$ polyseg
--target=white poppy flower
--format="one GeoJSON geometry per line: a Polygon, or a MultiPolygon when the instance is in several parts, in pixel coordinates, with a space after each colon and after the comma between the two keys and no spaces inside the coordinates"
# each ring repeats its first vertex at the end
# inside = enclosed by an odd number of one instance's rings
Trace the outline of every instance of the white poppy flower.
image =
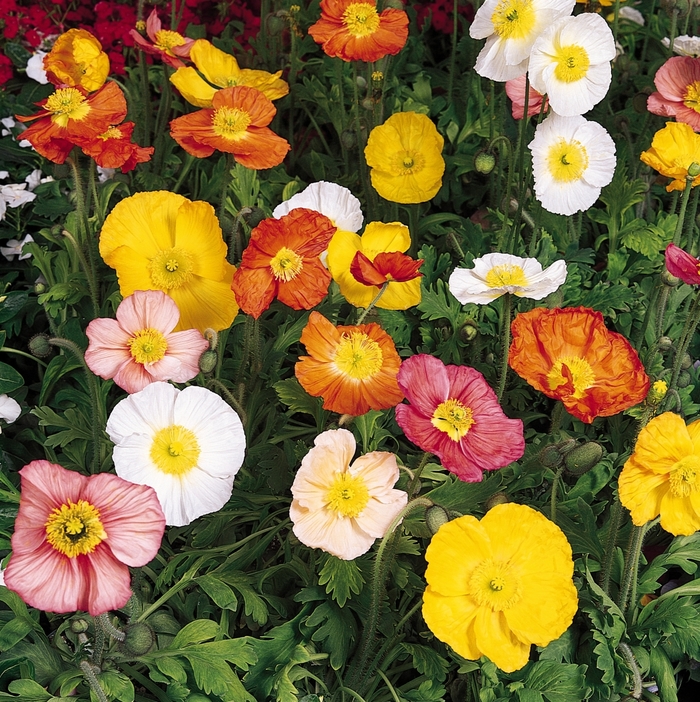
{"type": "MultiPolygon", "coordinates": [[[[31,252],[23,253],[24,245],[34,241],[32,235],[27,235],[21,240],[11,239],[5,242],[7,246],[0,246],[0,253],[8,260],[13,261],[15,256],[19,256],[19,260],[25,260],[31,257],[31,252]]],[[[0,219],[2,218],[0,214],[0,219]]]]}
{"type": "MultiPolygon", "coordinates": [[[[619,19],[624,19],[640,26],[644,26],[645,22],[643,15],[639,10],[629,6],[620,6],[618,13],[619,19]]],[[[614,12],[613,14],[613,21],[614,19],[614,12]]]]}
{"type": "Polygon", "coordinates": [[[331,182],[320,181],[309,185],[306,189],[277,206],[273,212],[273,217],[278,219],[297,208],[306,208],[317,212],[329,218],[338,229],[355,233],[362,227],[363,219],[360,201],[347,188],[331,182]]]}
{"type": "Polygon", "coordinates": [[[475,39],[488,39],[477,58],[475,69],[479,75],[498,81],[505,81],[517,78],[527,72],[530,52],[536,39],[553,21],[571,14],[576,0],[485,0],[484,4],[480,7],[470,28],[470,36],[475,39]]]}
{"type": "Polygon", "coordinates": [[[9,424],[15,422],[21,414],[21,407],[17,401],[5,394],[0,394],[0,419],[4,420],[9,424]]]}
{"type": "Polygon", "coordinates": [[[536,198],[546,210],[558,214],[567,215],[590,208],[598,198],[603,187],[612,181],[616,164],[614,142],[603,126],[579,116],[566,117],[552,113],[537,127],[533,141],[528,145],[532,153],[536,198]]]}
{"type": "Polygon", "coordinates": [[[539,300],[554,292],[565,282],[567,273],[566,263],[562,260],[557,261],[544,270],[539,262],[533,258],[525,258],[503,253],[491,253],[474,260],[472,269],[455,268],[448,281],[450,292],[462,303],[487,304],[506,293],[511,293],[517,296],[539,300]]]}
{"type": "Polygon", "coordinates": [[[548,96],[550,106],[554,112],[564,116],[580,115],[589,111],[606,96],[611,82],[611,61],[616,57],[615,40],[608,24],[599,14],[585,13],[577,16],[559,19],[544,31],[534,43],[530,57],[529,70],[530,83],[535,90],[548,96]]]}
{"type": "Polygon", "coordinates": [[[46,52],[38,50],[34,53],[28,61],[26,67],[26,75],[30,78],[41,84],[48,84],[48,79],[43,64],[44,57],[46,56],[46,52]]]}
{"type": "MultiPolygon", "coordinates": [[[[673,52],[676,54],[696,58],[700,56],[700,37],[685,35],[680,35],[674,39],[673,52]]],[[[662,43],[667,49],[670,45],[670,39],[666,37],[662,39],[662,43]]]]}
{"type": "Polygon", "coordinates": [[[133,483],[149,485],[155,490],[169,525],[182,526],[205,514],[217,511],[226,504],[231,495],[234,478],[243,462],[245,449],[245,436],[241,422],[235,411],[216,394],[202,387],[190,386],[181,391],[166,382],[155,382],[118,403],[107,421],[106,432],[115,444],[113,458],[117,475],[133,483]]]}

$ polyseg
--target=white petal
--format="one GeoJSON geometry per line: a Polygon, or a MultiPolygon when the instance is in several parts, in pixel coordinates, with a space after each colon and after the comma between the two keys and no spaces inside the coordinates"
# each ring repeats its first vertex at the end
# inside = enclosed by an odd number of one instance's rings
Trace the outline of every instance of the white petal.
{"type": "Polygon", "coordinates": [[[0,397],[0,418],[10,423],[12,423],[17,420],[21,413],[21,407],[17,401],[5,394],[1,394],[0,397]]]}

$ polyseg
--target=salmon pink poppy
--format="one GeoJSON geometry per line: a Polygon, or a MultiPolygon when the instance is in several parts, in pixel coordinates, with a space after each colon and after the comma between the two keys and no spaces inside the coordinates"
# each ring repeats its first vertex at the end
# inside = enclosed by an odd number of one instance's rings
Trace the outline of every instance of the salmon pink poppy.
{"type": "Polygon", "coordinates": [[[700,59],[687,56],[676,56],[669,59],[659,68],[653,80],[658,91],[651,94],[647,101],[647,109],[654,114],[670,117],[675,117],[677,121],[689,124],[694,131],[700,131],[700,59]]]}
{"type": "Polygon", "coordinates": [[[36,460],[21,469],[21,498],[12,541],[12,556],[4,574],[6,586],[17,593],[27,604],[42,610],[61,613],[83,610],[94,616],[123,607],[131,596],[129,567],[143,567],[157,555],[165,527],[165,518],[154,489],[143,485],[137,485],[107,473],[87,477],[44,460],[36,460]]]}
{"type": "Polygon", "coordinates": [[[444,467],[465,482],[481,482],[484,471],[501,468],[520,458],[525,451],[522,420],[508,418],[503,412],[496,396],[481,373],[467,366],[445,365],[438,358],[425,354],[418,354],[403,361],[397,380],[400,387],[410,404],[399,404],[396,408],[396,420],[408,439],[423,449],[438,456],[444,467]]]}
{"type": "Polygon", "coordinates": [[[154,9],[147,19],[145,28],[148,41],[137,30],[133,29],[129,32],[136,47],[149,54],[157,56],[165,63],[173,68],[179,68],[185,65],[181,58],[188,58],[191,47],[194,43],[193,39],[185,37],[178,32],[162,28],[162,23],[154,9]]]}
{"type": "Polygon", "coordinates": [[[517,315],[511,326],[513,340],[509,353],[510,367],[536,389],[554,399],[561,400],[569,413],[586,423],[591,423],[597,416],[612,416],[642,401],[649,391],[650,381],[636,352],[623,335],[607,330],[601,312],[581,307],[552,309],[538,308],[517,315]]]}
{"type": "Polygon", "coordinates": [[[252,232],[248,247],[244,250],[241,263],[233,278],[232,288],[241,309],[257,319],[266,310],[275,298],[296,310],[310,309],[316,305],[326,296],[331,279],[330,275],[320,260],[320,255],[326,248],[336,229],[328,218],[314,211],[298,207],[279,219],[269,218],[260,223],[252,232]]]}
{"type": "Polygon", "coordinates": [[[243,166],[253,169],[268,169],[280,164],[290,148],[290,144],[267,127],[277,112],[271,101],[259,90],[244,85],[218,90],[212,97],[212,108],[205,108],[172,120],[170,124],[171,137],[187,152],[195,157],[206,158],[217,150],[227,153],[232,153],[243,166]]]}

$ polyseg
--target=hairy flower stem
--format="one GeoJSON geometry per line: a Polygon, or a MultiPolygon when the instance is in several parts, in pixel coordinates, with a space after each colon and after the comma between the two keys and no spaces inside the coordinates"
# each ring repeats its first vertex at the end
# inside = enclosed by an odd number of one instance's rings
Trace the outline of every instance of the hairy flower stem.
{"type": "Polygon", "coordinates": [[[664,320],[666,308],[671,289],[668,285],[662,284],[658,298],[656,321],[656,338],[657,340],[662,336],[664,328],[664,320]]]}
{"type": "Polygon", "coordinates": [[[633,676],[634,686],[632,691],[630,694],[633,699],[641,699],[643,689],[641,673],[631,648],[628,644],[622,642],[618,645],[618,649],[621,653],[631,671],[633,676]]]}
{"type": "Polygon", "coordinates": [[[370,311],[371,311],[382,296],[387,288],[390,281],[387,280],[381,287],[378,293],[368,306],[362,313],[359,317],[356,323],[358,325],[362,324],[362,323],[370,311]]]}
{"type": "Polygon", "coordinates": [[[239,415],[244,426],[247,426],[247,415],[244,409],[227,387],[220,381],[212,377],[207,383],[207,388],[217,393],[229,404],[230,404],[239,415]]]}
{"type": "Polygon", "coordinates": [[[512,297],[511,293],[506,293],[503,297],[501,341],[502,341],[501,360],[501,365],[497,390],[497,399],[501,402],[505,389],[508,370],[508,358],[510,343],[511,309],[512,307],[512,297]]]}
{"type": "Polygon", "coordinates": [[[453,96],[455,69],[456,64],[457,44],[459,21],[458,12],[459,0],[453,0],[453,27],[451,41],[451,50],[449,68],[448,97],[448,104],[453,104],[453,96]]]}
{"type": "Polygon", "coordinates": [[[696,328],[700,320],[700,293],[697,293],[694,299],[689,312],[680,338],[678,347],[675,353],[675,356],[671,379],[668,385],[668,392],[676,389],[684,356],[693,337],[696,328]]]}
{"type": "Polygon", "coordinates": [[[54,337],[49,339],[48,343],[68,351],[73,354],[80,363],[84,370],[90,397],[91,411],[91,426],[93,447],[92,466],[91,473],[95,474],[100,472],[102,460],[101,449],[103,430],[106,423],[102,404],[100,398],[96,377],[85,362],[84,355],[81,349],[73,342],[67,339],[54,337]]]}
{"type": "Polygon", "coordinates": [[[226,197],[232,180],[232,170],[235,164],[235,157],[231,154],[227,153],[224,173],[222,179],[221,189],[219,201],[219,205],[217,209],[217,217],[221,223],[225,210],[226,197]]]}
{"type": "Polygon", "coordinates": [[[648,523],[641,526],[633,526],[631,531],[629,543],[625,555],[623,574],[623,578],[618,599],[618,605],[625,615],[628,610],[628,604],[633,610],[636,604],[630,597],[631,593],[636,593],[636,584],[638,572],[639,561],[644,538],[649,525],[648,523]]]}
{"type": "Polygon", "coordinates": [[[110,702],[96,675],[90,662],[86,660],[82,660],[80,663],[80,668],[83,673],[85,679],[88,683],[92,691],[100,702],[110,702]]]}
{"type": "Polygon", "coordinates": [[[602,576],[600,584],[604,592],[609,595],[610,593],[610,582],[613,564],[616,551],[617,538],[620,526],[622,514],[622,505],[616,495],[610,511],[608,536],[606,542],[605,554],[602,565],[602,576]]]}
{"type": "Polygon", "coordinates": [[[689,209],[685,218],[685,224],[684,229],[686,245],[685,246],[686,250],[692,254],[692,251],[694,247],[694,234],[695,224],[700,196],[700,188],[693,188],[689,209]]]}
{"type": "MultiPolygon", "coordinates": [[[[63,235],[70,243],[85,273],[88,282],[88,286],[93,307],[93,313],[95,318],[100,317],[100,309],[98,288],[94,271],[94,269],[91,264],[85,257],[82,247],[69,231],[65,229],[61,231],[63,235]]],[[[88,251],[90,251],[90,247],[88,242],[88,251]]]]}
{"type": "Polygon", "coordinates": [[[557,505],[559,486],[564,468],[562,464],[556,471],[551,486],[550,509],[550,518],[552,522],[556,524],[557,505]]]}
{"type": "Polygon", "coordinates": [[[489,142],[488,150],[491,150],[494,146],[503,147],[505,151],[508,161],[505,194],[505,203],[507,203],[505,208],[503,225],[500,234],[499,232],[498,250],[505,250],[508,231],[508,219],[507,215],[510,204],[514,164],[513,150],[511,141],[504,135],[500,135],[489,142]]]}
{"type": "Polygon", "coordinates": [[[686,186],[682,193],[680,209],[676,228],[673,239],[673,244],[680,245],[688,202],[694,177],[686,174],[686,186]]]}
{"type": "Polygon", "coordinates": [[[372,676],[375,667],[381,661],[375,661],[373,666],[368,668],[367,664],[376,645],[376,630],[379,619],[385,581],[393,559],[384,557],[387,547],[393,543],[394,532],[402,521],[415,509],[419,507],[427,508],[433,505],[432,501],[423,497],[409,502],[393,521],[382,540],[376,554],[373,572],[371,597],[368,615],[356,656],[349,670],[347,684],[352,688],[362,690],[366,683],[372,676]]]}
{"type": "Polygon", "coordinates": [[[614,13],[613,26],[612,28],[614,41],[616,44],[618,36],[619,18],[620,0],[615,0],[614,5],[613,11],[614,13]]]}
{"type": "Polygon", "coordinates": [[[95,617],[96,624],[103,629],[106,634],[118,641],[122,642],[126,639],[126,634],[112,624],[107,613],[104,613],[95,617]]]}

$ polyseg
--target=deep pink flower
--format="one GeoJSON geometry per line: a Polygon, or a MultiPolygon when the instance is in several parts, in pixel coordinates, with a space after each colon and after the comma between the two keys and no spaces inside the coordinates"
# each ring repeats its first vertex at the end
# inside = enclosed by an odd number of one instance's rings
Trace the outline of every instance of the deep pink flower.
{"type": "Polygon", "coordinates": [[[154,490],[148,486],[133,484],[114,475],[105,473],[89,477],[40,459],[21,469],[21,498],[12,541],[12,555],[4,576],[6,586],[17,593],[27,604],[42,610],[59,613],[81,610],[95,616],[124,606],[131,596],[129,567],[140,567],[151,561],[157,554],[165,528],[165,518],[154,490]]]}
{"type": "Polygon", "coordinates": [[[162,24],[154,8],[146,22],[146,31],[149,42],[145,40],[137,30],[133,29],[130,32],[136,47],[147,53],[160,57],[163,62],[176,69],[186,66],[180,59],[189,57],[189,52],[194,42],[194,39],[187,38],[175,31],[162,29],[162,24]]]}
{"type": "Polygon", "coordinates": [[[696,132],[700,131],[700,58],[695,58],[684,56],[675,56],[668,59],[658,70],[654,78],[654,82],[658,91],[651,94],[647,101],[647,108],[652,113],[669,117],[675,117],[677,121],[689,124],[696,132]]]}
{"type": "Polygon", "coordinates": [[[670,274],[680,279],[684,282],[690,285],[700,285],[700,261],[671,242],[667,247],[665,253],[666,268],[670,274]]]}
{"type": "MultiPolygon", "coordinates": [[[[505,82],[505,92],[512,102],[512,115],[514,119],[518,120],[523,119],[525,100],[526,74],[519,77],[505,82]]],[[[548,101],[542,94],[530,86],[529,88],[528,109],[527,117],[538,116],[542,110],[542,101],[545,100],[544,112],[548,110],[548,101]]]]}
{"type": "Polygon", "coordinates": [[[113,378],[116,384],[129,393],[139,392],[152,382],[170,380],[177,382],[185,382],[195,377],[199,371],[198,361],[208,344],[199,331],[194,329],[173,332],[179,321],[180,315],[177,305],[167,294],[159,290],[135,291],[122,301],[116,311],[116,319],[100,318],[91,321],[86,330],[89,342],[85,355],[85,361],[93,373],[105,379],[113,378]]]}
{"type": "Polygon", "coordinates": [[[439,359],[421,353],[403,361],[397,377],[399,387],[411,404],[399,404],[396,408],[396,419],[408,439],[423,449],[439,457],[444,467],[466,482],[481,482],[483,470],[496,470],[520,458],[524,452],[523,424],[521,420],[506,418],[493,391],[479,371],[466,366],[444,365],[439,359]]]}

